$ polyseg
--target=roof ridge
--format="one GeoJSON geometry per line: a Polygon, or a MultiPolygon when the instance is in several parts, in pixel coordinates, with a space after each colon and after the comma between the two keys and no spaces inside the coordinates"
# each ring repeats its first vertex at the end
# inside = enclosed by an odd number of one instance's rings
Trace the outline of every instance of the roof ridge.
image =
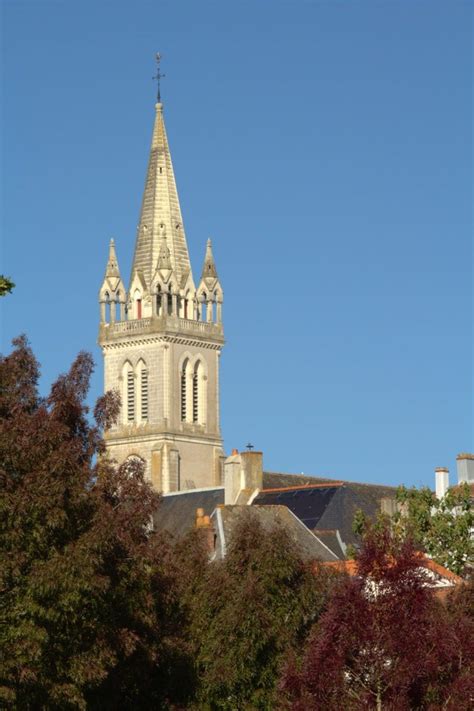
{"type": "Polygon", "coordinates": [[[295,477],[303,477],[307,479],[323,480],[326,482],[330,482],[359,485],[371,487],[382,487],[392,489],[397,489],[399,485],[394,485],[372,482],[365,482],[350,480],[335,479],[327,476],[312,475],[303,473],[290,473],[274,471],[264,471],[263,474],[276,476],[295,477]]]}
{"type": "Polygon", "coordinates": [[[259,492],[263,494],[266,493],[283,491],[300,490],[306,490],[316,488],[326,488],[339,487],[343,486],[347,482],[341,481],[334,481],[336,480],[326,483],[311,484],[291,486],[287,487],[282,487],[263,489],[259,492]]]}

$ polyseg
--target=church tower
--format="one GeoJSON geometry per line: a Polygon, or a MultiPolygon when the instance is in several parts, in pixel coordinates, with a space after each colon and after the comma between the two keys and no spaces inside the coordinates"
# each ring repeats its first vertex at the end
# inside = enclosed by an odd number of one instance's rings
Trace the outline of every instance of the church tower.
{"type": "Polygon", "coordinates": [[[144,460],[146,476],[158,491],[166,492],[219,485],[222,481],[223,452],[219,416],[219,358],[224,342],[222,320],[223,295],[209,239],[207,243],[201,277],[198,283],[194,282],[163,115],[163,105],[158,98],[150,153],[129,288],[126,293],[121,277],[113,240],[111,244],[103,283],[99,293],[100,311],[99,343],[104,356],[105,390],[117,389],[120,393],[122,404],[119,422],[107,432],[105,438],[109,455],[120,463],[132,456],[144,460]]]}

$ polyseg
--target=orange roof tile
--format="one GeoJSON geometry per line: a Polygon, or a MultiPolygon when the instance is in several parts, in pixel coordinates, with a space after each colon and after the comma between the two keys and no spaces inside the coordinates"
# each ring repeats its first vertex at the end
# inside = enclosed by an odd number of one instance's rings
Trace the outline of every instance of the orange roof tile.
{"type": "MultiPolygon", "coordinates": [[[[463,579],[459,576],[420,552],[416,554],[420,561],[420,565],[432,571],[456,584],[462,584],[464,583],[463,579]]],[[[323,563],[324,566],[330,567],[340,572],[345,572],[352,576],[356,576],[358,566],[357,561],[353,559],[330,562],[323,563]]]]}

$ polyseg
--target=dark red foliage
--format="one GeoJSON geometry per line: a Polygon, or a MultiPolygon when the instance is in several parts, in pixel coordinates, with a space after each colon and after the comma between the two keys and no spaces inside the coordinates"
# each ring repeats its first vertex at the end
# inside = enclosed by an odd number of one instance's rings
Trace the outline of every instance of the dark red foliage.
{"type": "Polygon", "coordinates": [[[473,669],[472,664],[472,618],[464,611],[458,613],[459,619],[438,601],[428,586],[415,551],[409,540],[398,544],[386,529],[369,531],[358,561],[358,576],[346,579],[332,597],[327,610],[313,630],[300,665],[295,662],[286,669],[281,687],[287,694],[288,707],[296,711],[354,709],[389,709],[394,710],[456,708],[452,705],[454,697],[459,708],[470,708],[464,705],[472,692],[473,669]]]}

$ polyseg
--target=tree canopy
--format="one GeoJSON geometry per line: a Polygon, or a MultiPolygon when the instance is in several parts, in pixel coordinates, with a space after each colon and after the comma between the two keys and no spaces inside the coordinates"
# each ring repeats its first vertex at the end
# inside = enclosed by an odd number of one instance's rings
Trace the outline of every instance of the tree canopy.
{"type": "Polygon", "coordinates": [[[358,560],[358,574],[343,581],[331,598],[327,610],[313,629],[300,664],[296,660],[287,667],[281,686],[282,692],[286,692],[288,707],[295,711],[385,709],[405,711],[412,709],[469,709],[473,691],[473,659],[474,619],[468,593],[461,591],[467,597],[462,607],[453,598],[449,607],[442,606],[428,586],[416,550],[411,541],[394,536],[388,526],[368,529],[358,560]]]}
{"type": "Polygon", "coordinates": [[[284,528],[278,525],[267,531],[249,509],[243,512],[234,528],[226,558],[206,566],[198,562],[195,568],[196,574],[190,578],[190,587],[187,597],[191,636],[197,672],[199,709],[275,709],[277,704],[276,687],[281,663],[291,651],[299,648],[326,603],[334,576],[320,570],[318,575],[311,567],[303,563],[293,542],[284,528]]]}
{"type": "Polygon", "coordinates": [[[4,296],[11,292],[15,286],[14,282],[8,277],[4,276],[5,275],[0,275],[0,297],[4,296]]]}
{"type": "Polygon", "coordinates": [[[411,536],[416,544],[437,562],[457,574],[464,574],[467,568],[474,566],[474,540],[472,536],[474,525],[474,511],[470,489],[466,483],[457,487],[449,489],[443,498],[438,499],[433,491],[428,488],[410,488],[400,487],[397,493],[397,500],[401,505],[402,510],[395,515],[394,519],[401,534],[411,536]]]}
{"type": "Polygon", "coordinates": [[[177,603],[174,596],[172,568],[168,565],[169,551],[162,539],[149,530],[149,521],[160,500],[144,480],[139,464],[135,461],[117,469],[105,459],[102,431],[117,415],[119,400],[112,392],[99,399],[94,411],[95,424],[88,424],[85,399],[93,366],[90,355],[80,353],[67,374],[60,377],[44,400],[38,394],[39,367],[25,339],[19,338],[11,355],[0,358],[0,590],[0,705],[9,708],[136,708],[140,703],[163,702],[169,692],[173,658],[179,654],[179,645],[174,644],[177,603]],[[145,676],[147,681],[142,690],[140,683],[145,676]]]}

